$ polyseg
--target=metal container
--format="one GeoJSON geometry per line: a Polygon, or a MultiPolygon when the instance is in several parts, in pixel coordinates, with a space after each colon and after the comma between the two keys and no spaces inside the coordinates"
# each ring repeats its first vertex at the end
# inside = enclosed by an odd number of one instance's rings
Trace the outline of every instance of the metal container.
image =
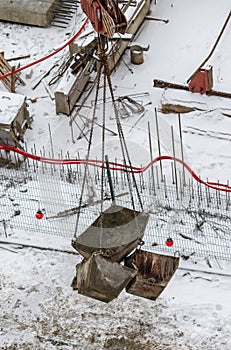
{"type": "Polygon", "coordinates": [[[125,266],[137,269],[137,274],[135,278],[130,282],[126,288],[126,290],[128,293],[149,299],[154,300],[158,297],[165,288],[177,269],[179,264],[179,258],[175,257],[158,254],[138,249],[130,256],[125,259],[125,266]]]}
{"type": "Polygon", "coordinates": [[[138,65],[143,63],[144,62],[143,55],[143,48],[141,46],[137,45],[134,45],[130,47],[130,53],[131,63],[138,65]]]}
{"type": "Polygon", "coordinates": [[[138,246],[142,239],[149,217],[147,213],[137,211],[124,207],[113,204],[102,213],[87,229],[72,241],[72,245],[86,260],[90,257],[92,253],[100,251],[104,257],[108,257],[112,261],[120,262],[134,249],[138,246]]]}
{"type": "Polygon", "coordinates": [[[104,258],[100,253],[94,253],[88,260],[84,260],[76,266],[76,276],[72,283],[72,287],[74,290],[78,290],[78,293],[104,302],[109,302],[116,298],[120,293],[135,276],[136,274],[136,270],[131,268],[126,267],[117,263],[104,258]]]}

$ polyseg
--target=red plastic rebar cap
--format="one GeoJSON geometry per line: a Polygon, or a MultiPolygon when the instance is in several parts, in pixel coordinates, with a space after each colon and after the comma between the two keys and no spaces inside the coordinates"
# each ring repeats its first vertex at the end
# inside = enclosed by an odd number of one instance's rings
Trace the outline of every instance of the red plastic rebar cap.
{"type": "Polygon", "coordinates": [[[35,213],[37,214],[35,215],[38,220],[42,219],[44,215],[41,210],[39,210],[35,213]]]}
{"type": "Polygon", "coordinates": [[[167,244],[165,245],[169,247],[173,246],[174,242],[172,238],[168,238],[165,243],[167,244]]]}

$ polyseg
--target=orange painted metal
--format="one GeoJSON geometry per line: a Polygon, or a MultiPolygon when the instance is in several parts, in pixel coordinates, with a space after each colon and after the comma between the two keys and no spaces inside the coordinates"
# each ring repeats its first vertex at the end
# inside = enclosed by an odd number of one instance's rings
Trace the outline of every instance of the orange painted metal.
{"type": "Polygon", "coordinates": [[[201,69],[197,71],[190,81],[189,84],[189,91],[198,93],[203,94],[207,94],[211,91],[213,86],[212,67],[208,68],[210,69],[205,69],[201,68],[201,69]]]}

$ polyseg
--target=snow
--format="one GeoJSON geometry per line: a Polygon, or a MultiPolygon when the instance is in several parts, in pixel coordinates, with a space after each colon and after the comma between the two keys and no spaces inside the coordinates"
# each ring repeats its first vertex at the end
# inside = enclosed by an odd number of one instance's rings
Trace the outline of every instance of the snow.
{"type": "MultiPolygon", "coordinates": [[[[205,259],[193,257],[186,261],[181,259],[180,267],[162,294],[155,302],[133,296],[124,292],[111,303],[105,304],[73,292],[70,285],[75,273],[75,266],[81,258],[73,252],[68,238],[10,230],[10,237],[5,238],[1,227],[0,260],[0,349],[102,349],[163,350],[190,349],[229,350],[231,342],[230,262],[212,260],[210,269],[205,259]],[[20,246],[20,242],[66,251],[50,251],[20,246]],[[11,245],[2,244],[4,240],[12,241],[11,245]]],[[[128,49],[112,76],[112,80],[116,96],[148,92],[138,97],[140,103],[147,106],[147,111],[142,118],[138,115],[121,121],[127,138],[132,158],[136,165],[149,162],[148,144],[146,139],[147,121],[154,120],[154,108],[161,109],[161,99],[186,99],[192,104],[192,93],[166,91],[153,88],[153,78],[184,84],[189,77],[209,53],[230,10],[231,1],[223,0],[179,0],[173,1],[163,0],[151,5],[151,16],[170,20],[167,24],[157,21],[146,21],[133,42],[145,47],[150,43],[150,49],[144,53],[144,64],[135,66],[130,63],[130,54],[128,49]]],[[[181,116],[185,156],[189,165],[204,179],[225,182],[230,179],[231,158],[230,154],[231,120],[223,113],[230,110],[230,100],[218,98],[193,95],[196,104],[204,108],[181,116]]],[[[54,103],[41,83],[36,90],[30,89],[48,69],[65,57],[66,51],[22,73],[27,86],[18,86],[16,92],[28,97],[29,110],[34,119],[31,130],[26,131],[25,137],[29,150],[35,145],[39,151],[43,146],[47,153],[51,150],[48,123],[51,128],[55,152],[75,154],[85,155],[87,144],[84,138],[72,142],[68,117],[63,115],[56,115],[54,103]]],[[[5,51],[5,58],[30,53],[30,58],[22,61],[21,65],[42,57],[62,45],[79,26],[77,15],[66,29],[32,27],[0,22],[1,51],[5,51]]],[[[208,63],[213,65],[215,90],[230,92],[231,77],[229,72],[231,59],[230,38],[231,23],[229,23],[219,44],[208,63]]],[[[174,126],[177,135],[178,118],[173,114],[163,115],[158,110],[163,151],[171,156],[170,125],[174,126]]],[[[94,156],[100,153],[99,137],[101,130],[96,128],[93,151],[94,156]]],[[[117,152],[114,136],[108,136],[107,149],[113,155],[117,152]]],[[[114,129],[114,121],[109,119],[107,127],[114,129]]],[[[88,100],[89,117],[93,107],[88,100]]],[[[52,74],[45,79],[46,84],[52,78],[52,74]]],[[[74,129],[76,139],[79,131],[74,129]]],[[[158,149],[155,144],[155,156],[158,149]]]]}
{"type": "Polygon", "coordinates": [[[213,112],[217,110],[220,115],[227,114],[231,113],[231,103],[230,99],[222,98],[218,98],[213,96],[201,95],[196,95],[190,92],[186,91],[172,90],[168,89],[163,92],[161,101],[163,104],[170,103],[168,104],[180,103],[181,105],[193,108],[199,111],[206,111],[207,113],[212,110],[213,112]]]}
{"type": "Polygon", "coordinates": [[[0,90],[0,123],[4,124],[9,125],[17,115],[24,102],[26,97],[22,95],[18,94],[15,94],[7,92],[1,92],[0,90]]]}

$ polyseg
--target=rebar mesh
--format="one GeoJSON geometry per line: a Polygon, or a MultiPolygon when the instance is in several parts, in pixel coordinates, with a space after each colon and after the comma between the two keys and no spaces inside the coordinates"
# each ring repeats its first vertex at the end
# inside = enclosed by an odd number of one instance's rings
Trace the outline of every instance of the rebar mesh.
{"type": "MultiPolygon", "coordinates": [[[[146,181],[143,175],[136,175],[138,185],[145,211],[150,212],[150,219],[144,235],[144,248],[151,251],[173,255],[178,254],[186,257],[192,255],[207,258],[211,257],[220,259],[231,260],[231,235],[230,230],[231,218],[229,193],[212,190],[194,181],[189,180],[187,185],[178,186],[159,181],[154,188],[151,173],[145,177],[151,179],[146,181]],[[167,238],[172,238],[174,242],[172,247],[165,246],[167,238]]],[[[0,235],[9,229],[20,229],[43,234],[63,236],[72,239],[74,232],[83,172],[82,166],[42,165],[28,161],[18,170],[4,168],[0,168],[0,204],[1,208],[0,219],[0,235]],[[38,209],[44,210],[44,217],[40,220],[36,219],[35,215],[38,209]]],[[[86,190],[84,194],[83,202],[78,230],[78,235],[89,226],[100,214],[100,190],[101,182],[98,168],[89,168],[86,190]]],[[[117,204],[123,206],[131,208],[131,202],[126,181],[126,173],[112,171],[112,178],[115,190],[117,204]]],[[[104,200],[104,210],[111,205],[109,188],[105,179],[104,200]]],[[[134,190],[135,201],[139,210],[137,197],[134,190]]]]}

